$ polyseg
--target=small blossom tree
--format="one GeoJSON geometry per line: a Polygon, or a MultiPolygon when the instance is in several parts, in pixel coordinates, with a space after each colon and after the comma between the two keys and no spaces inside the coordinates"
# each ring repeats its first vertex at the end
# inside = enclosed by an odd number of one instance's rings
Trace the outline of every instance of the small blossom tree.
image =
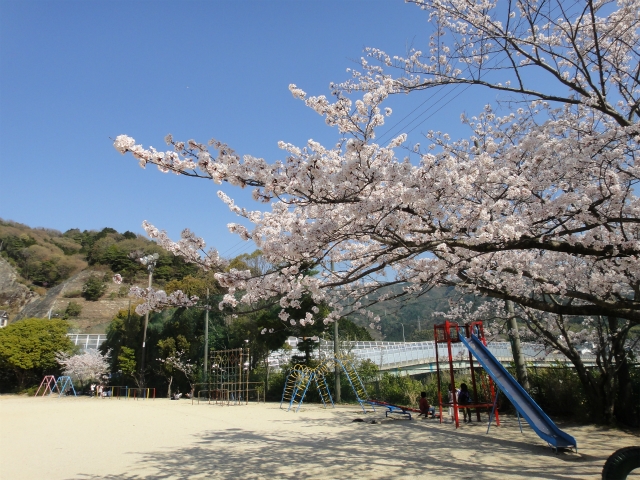
{"type": "Polygon", "coordinates": [[[58,352],[56,355],[57,362],[63,367],[63,373],[79,381],[82,389],[86,383],[92,381],[102,381],[108,374],[110,370],[110,358],[111,352],[109,351],[103,354],[98,350],[91,349],[79,354],[72,356],[64,352],[58,352]]]}
{"type": "Polygon", "coordinates": [[[171,398],[173,380],[177,371],[184,371],[175,367],[176,359],[182,359],[184,354],[183,352],[189,348],[189,344],[183,335],[178,335],[177,338],[169,337],[158,341],[158,347],[162,356],[156,360],[161,363],[160,371],[159,373],[167,379],[168,387],[167,398],[171,398]]]}
{"type": "Polygon", "coordinates": [[[166,368],[182,372],[185,376],[190,386],[191,397],[193,397],[198,376],[198,368],[196,364],[190,362],[186,357],[184,351],[180,350],[175,353],[175,354],[163,359],[158,359],[158,361],[164,364],[166,368]]]}

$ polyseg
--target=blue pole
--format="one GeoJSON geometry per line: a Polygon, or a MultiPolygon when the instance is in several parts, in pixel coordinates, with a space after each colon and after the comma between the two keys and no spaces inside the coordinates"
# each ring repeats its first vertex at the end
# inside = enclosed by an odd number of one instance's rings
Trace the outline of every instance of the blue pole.
{"type": "Polygon", "coordinates": [[[496,409],[499,392],[501,390],[499,390],[496,385],[496,391],[492,410],[489,416],[489,420],[487,432],[486,433],[488,434],[490,429],[492,418],[494,414],[496,409]]]}

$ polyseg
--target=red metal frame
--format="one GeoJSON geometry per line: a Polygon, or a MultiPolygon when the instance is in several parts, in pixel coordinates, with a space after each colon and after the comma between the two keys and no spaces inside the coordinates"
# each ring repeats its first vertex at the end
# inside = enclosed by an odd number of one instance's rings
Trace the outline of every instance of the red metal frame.
{"type": "MultiPolygon", "coordinates": [[[[439,409],[440,417],[440,423],[443,423],[443,412],[442,389],[438,344],[447,344],[447,350],[449,366],[450,383],[454,392],[456,391],[453,363],[452,346],[453,343],[460,343],[460,339],[459,335],[463,333],[467,339],[474,333],[486,347],[486,340],[484,335],[483,324],[479,321],[468,323],[461,327],[457,323],[446,321],[444,324],[434,325],[434,332],[439,409]]],[[[469,352],[469,363],[471,372],[473,393],[473,404],[462,406],[458,406],[456,395],[453,395],[453,403],[449,404],[448,402],[443,404],[453,407],[456,428],[459,428],[459,408],[471,408],[475,409],[477,421],[481,421],[480,414],[480,408],[493,408],[496,392],[491,377],[488,378],[490,395],[492,400],[491,403],[478,403],[477,384],[473,358],[471,352],[469,352]]],[[[495,414],[496,426],[500,425],[498,409],[496,405],[495,414]]]]}

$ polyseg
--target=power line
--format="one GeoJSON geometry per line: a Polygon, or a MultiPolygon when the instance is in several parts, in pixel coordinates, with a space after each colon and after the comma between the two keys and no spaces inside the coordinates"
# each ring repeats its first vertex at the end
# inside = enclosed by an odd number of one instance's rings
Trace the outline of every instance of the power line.
{"type": "MultiPolygon", "coordinates": [[[[403,131],[414,123],[438,104],[438,103],[451,94],[463,84],[457,83],[453,88],[443,95],[439,99],[432,103],[421,113],[417,117],[401,128],[393,135],[388,140],[384,140],[389,133],[391,131],[411,116],[426,103],[438,94],[440,90],[432,94],[428,97],[410,112],[386,130],[380,137],[379,143],[383,144],[402,133],[410,133],[429,119],[447,105],[453,101],[453,98],[448,101],[430,115],[423,120],[409,131],[403,131]]],[[[549,9],[548,15],[549,21],[556,10],[559,8],[559,1],[555,7],[549,9]]],[[[566,14],[579,2],[575,0],[566,10],[566,14]]],[[[463,90],[459,92],[460,95],[471,87],[474,83],[469,83],[463,90]]],[[[495,64],[488,68],[494,68],[499,62],[499,58],[495,58],[493,63],[495,64]]]]}
{"type": "MultiPolygon", "coordinates": [[[[444,106],[448,105],[455,97],[451,99],[422,121],[415,127],[407,132],[403,130],[407,128],[412,124],[418,120],[427,113],[439,103],[443,100],[450,95],[455,92],[456,89],[460,88],[461,84],[456,84],[455,86],[437,100],[429,105],[427,109],[426,109],[421,113],[414,119],[404,126],[393,135],[391,136],[390,140],[401,133],[409,133],[430,118],[436,113],[441,110],[444,106]]],[[[433,93],[428,100],[436,95],[433,93]]],[[[464,91],[469,88],[470,85],[463,90],[464,91]]],[[[381,144],[384,143],[381,138],[381,144]]],[[[411,113],[415,112],[415,108],[411,113]]],[[[423,102],[421,105],[425,104],[423,102]]]]}
{"type": "Polygon", "coordinates": [[[434,92],[421,103],[410,112],[403,117],[394,124],[388,128],[385,132],[381,134],[380,139],[380,143],[384,143],[382,139],[392,130],[410,116],[427,102],[434,96],[440,92],[434,92]]]}
{"type": "Polygon", "coordinates": [[[232,251],[238,246],[245,243],[245,240],[241,240],[235,244],[231,247],[227,249],[223,252],[220,252],[221,255],[227,255],[232,251]]]}

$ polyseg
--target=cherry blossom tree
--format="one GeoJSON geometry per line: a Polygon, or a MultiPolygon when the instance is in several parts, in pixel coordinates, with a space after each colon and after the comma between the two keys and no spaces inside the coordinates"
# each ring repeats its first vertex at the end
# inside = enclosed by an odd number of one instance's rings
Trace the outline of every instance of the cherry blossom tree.
{"type": "Polygon", "coordinates": [[[80,382],[81,388],[86,382],[93,381],[100,381],[110,372],[110,358],[111,352],[109,351],[104,354],[98,350],[91,349],[79,354],[72,356],[64,352],[60,352],[56,353],[56,360],[63,368],[64,374],[72,377],[80,382]]]}
{"type": "Polygon", "coordinates": [[[190,385],[192,399],[193,397],[198,376],[198,368],[196,364],[192,363],[187,359],[184,351],[180,350],[169,356],[163,359],[162,358],[156,359],[168,369],[182,372],[185,376],[190,385]]]}
{"type": "MultiPolygon", "coordinates": [[[[238,153],[222,142],[175,141],[170,134],[165,140],[173,148],[164,152],[140,146],[129,136],[118,135],[113,145],[120,153],[131,153],[143,167],[154,164],[162,171],[253,189],[254,200],[270,204],[270,209],[246,210],[220,191],[218,195],[231,210],[254,225],[229,224],[229,230],[256,244],[273,268],[258,275],[233,269],[215,276],[228,291],[220,307],[279,298],[282,322],[297,322],[288,312],[299,307],[304,294],[333,308],[325,324],[353,311],[370,315],[372,328],[378,319],[365,311],[374,291],[385,285],[403,284],[402,295],[419,295],[436,285],[447,285],[520,305],[530,319],[531,331],[542,337],[554,336],[553,321],[571,316],[617,319],[614,333],[640,322],[640,202],[636,194],[639,177],[640,110],[640,0],[585,2],[539,2],[532,0],[503,4],[478,0],[414,0],[428,15],[434,31],[426,54],[415,49],[402,58],[371,48],[350,80],[332,86],[333,98],[310,96],[293,84],[290,92],[323,117],[341,135],[337,144],[328,148],[311,139],[302,147],[280,142],[287,158],[274,162],[238,153]],[[408,145],[405,133],[384,144],[376,143],[376,131],[393,112],[383,104],[391,95],[449,86],[462,83],[500,91],[509,96],[499,108],[490,105],[476,115],[460,117],[470,131],[469,138],[453,139],[445,132],[427,131],[424,145],[408,145]],[[311,268],[319,271],[319,276],[302,275],[311,268]]],[[[165,248],[207,268],[218,268],[223,260],[188,229],[177,243],[146,221],[144,229],[165,248]]]]}
{"type": "MultiPolygon", "coordinates": [[[[143,288],[135,286],[131,286],[129,292],[131,296],[145,298],[146,302],[138,304],[135,309],[136,313],[141,316],[151,311],[158,311],[163,309],[177,306],[188,307],[196,305],[199,298],[196,296],[187,296],[184,292],[177,290],[168,295],[164,290],[156,290],[151,287],[143,288]]],[[[121,284],[123,280],[121,274],[117,274],[113,276],[114,283],[121,284]]]]}

